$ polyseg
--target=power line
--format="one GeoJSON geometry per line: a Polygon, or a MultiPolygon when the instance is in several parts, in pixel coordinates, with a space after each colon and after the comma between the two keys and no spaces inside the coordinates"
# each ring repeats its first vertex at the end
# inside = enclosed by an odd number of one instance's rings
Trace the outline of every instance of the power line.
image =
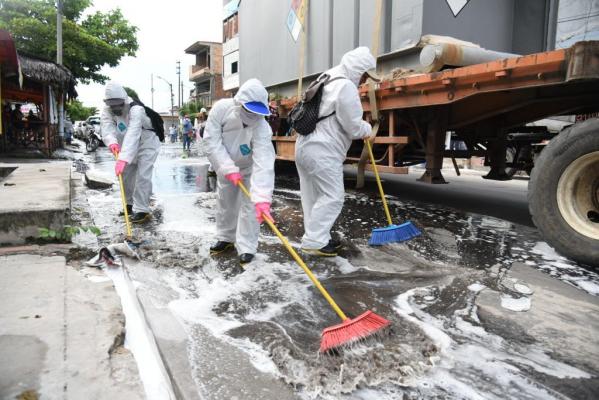
{"type": "Polygon", "coordinates": [[[558,19],[558,23],[565,22],[569,22],[584,19],[590,19],[588,18],[599,16],[599,11],[594,13],[581,14],[576,16],[561,18],[563,19],[558,19]]]}

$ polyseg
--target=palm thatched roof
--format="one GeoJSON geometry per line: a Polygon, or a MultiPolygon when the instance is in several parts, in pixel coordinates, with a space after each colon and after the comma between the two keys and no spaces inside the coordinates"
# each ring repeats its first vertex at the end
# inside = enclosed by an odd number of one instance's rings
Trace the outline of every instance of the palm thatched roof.
{"type": "Polygon", "coordinates": [[[75,88],[76,81],[70,71],[65,67],[52,62],[39,59],[29,56],[20,54],[18,55],[21,72],[24,77],[53,87],[60,90],[65,90],[70,98],[78,97],[75,88]]]}

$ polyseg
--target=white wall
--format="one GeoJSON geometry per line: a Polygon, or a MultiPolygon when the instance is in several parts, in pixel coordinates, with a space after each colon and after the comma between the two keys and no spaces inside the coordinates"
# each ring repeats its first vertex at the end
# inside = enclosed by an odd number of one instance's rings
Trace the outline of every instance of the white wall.
{"type": "Polygon", "coordinates": [[[234,89],[239,87],[239,52],[238,50],[224,56],[223,63],[223,90],[229,90],[234,89]],[[232,73],[232,65],[235,61],[238,63],[238,68],[237,73],[232,73]]]}

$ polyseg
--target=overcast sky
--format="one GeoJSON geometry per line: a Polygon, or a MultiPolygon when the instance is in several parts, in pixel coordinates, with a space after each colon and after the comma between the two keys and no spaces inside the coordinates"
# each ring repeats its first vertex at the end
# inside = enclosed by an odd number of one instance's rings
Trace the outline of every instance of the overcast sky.
{"type": "MultiPolygon", "coordinates": [[[[170,104],[170,90],[168,85],[156,76],[161,76],[172,83],[177,105],[177,84],[176,61],[181,61],[181,81],[185,83],[184,89],[187,94],[193,85],[188,80],[189,66],[195,62],[193,56],[184,54],[184,49],[197,41],[222,41],[222,0],[170,0],[166,1],[134,0],[94,0],[94,9],[104,11],[120,7],[125,18],[132,24],[138,27],[137,38],[140,47],[135,57],[122,58],[120,65],[114,68],[103,68],[102,73],[125,86],[135,89],[145,104],[151,107],[151,74],[154,73],[154,107],[157,112],[168,111],[170,104]]],[[[80,99],[86,106],[102,107],[103,84],[81,85],[76,86],[80,99]]]]}

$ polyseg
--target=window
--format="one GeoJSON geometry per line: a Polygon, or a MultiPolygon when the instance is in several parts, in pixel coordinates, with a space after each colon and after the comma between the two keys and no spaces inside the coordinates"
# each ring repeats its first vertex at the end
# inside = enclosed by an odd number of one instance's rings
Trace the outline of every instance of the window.
{"type": "Polygon", "coordinates": [[[231,37],[233,37],[237,35],[238,33],[238,14],[237,14],[231,19],[232,25],[232,30],[231,37]]]}
{"type": "Polygon", "coordinates": [[[238,72],[238,61],[236,61],[231,64],[231,74],[234,74],[238,72]]]}
{"type": "Polygon", "coordinates": [[[225,21],[223,23],[223,42],[225,42],[237,36],[238,32],[238,14],[236,14],[231,17],[225,21]]]}

